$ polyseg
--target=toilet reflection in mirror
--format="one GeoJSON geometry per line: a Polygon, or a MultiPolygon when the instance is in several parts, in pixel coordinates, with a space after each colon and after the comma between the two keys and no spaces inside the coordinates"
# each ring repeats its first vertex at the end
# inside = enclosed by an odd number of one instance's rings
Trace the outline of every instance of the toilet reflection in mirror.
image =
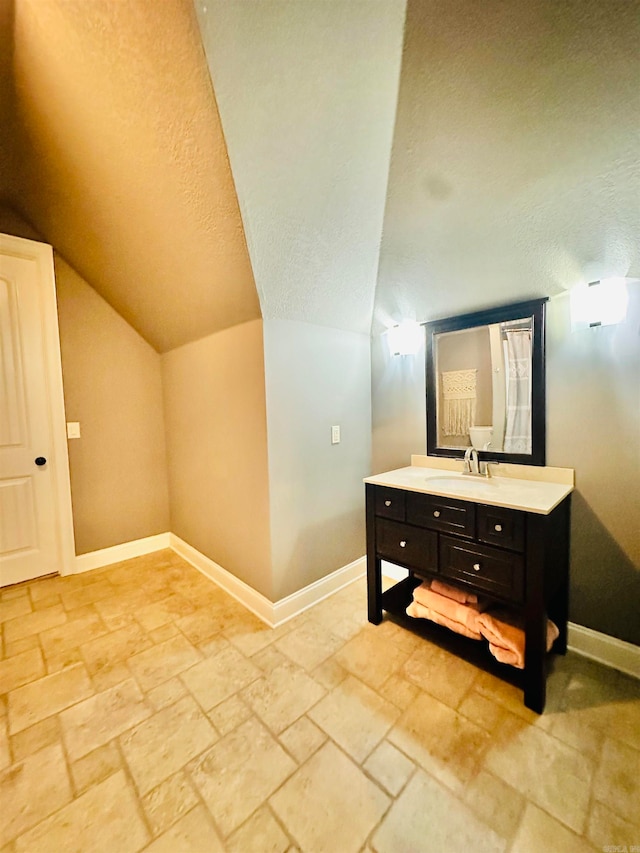
{"type": "Polygon", "coordinates": [[[533,317],[490,324],[438,334],[436,355],[438,447],[456,449],[472,446],[479,450],[523,454],[532,454],[532,403],[531,394],[533,317]]]}
{"type": "Polygon", "coordinates": [[[473,426],[469,428],[469,436],[471,445],[478,450],[487,450],[492,446],[493,440],[493,426],[473,426]]]}

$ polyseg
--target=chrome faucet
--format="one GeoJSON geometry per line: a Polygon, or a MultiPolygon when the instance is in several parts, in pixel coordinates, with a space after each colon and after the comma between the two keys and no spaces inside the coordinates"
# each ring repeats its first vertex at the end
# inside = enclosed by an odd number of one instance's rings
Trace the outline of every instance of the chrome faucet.
{"type": "Polygon", "coordinates": [[[477,476],[479,473],[479,463],[477,450],[473,447],[468,447],[465,452],[464,459],[464,469],[462,473],[477,476]]]}
{"type": "Polygon", "coordinates": [[[476,476],[487,478],[491,477],[491,473],[489,467],[489,463],[486,461],[480,461],[479,459],[477,450],[473,447],[469,447],[465,450],[463,475],[476,476]]]}

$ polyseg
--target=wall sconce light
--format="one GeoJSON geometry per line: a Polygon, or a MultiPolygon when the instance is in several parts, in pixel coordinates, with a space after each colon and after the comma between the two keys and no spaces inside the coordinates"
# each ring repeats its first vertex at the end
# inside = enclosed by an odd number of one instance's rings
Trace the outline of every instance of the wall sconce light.
{"type": "Polygon", "coordinates": [[[571,321],[572,331],[582,329],[615,324],[623,321],[626,317],[628,298],[626,278],[611,278],[580,285],[570,291],[571,321]]]}
{"type": "Polygon", "coordinates": [[[415,321],[403,321],[403,322],[390,328],[386,332],[388,346],[390,355],[414,355],[418,352],[424,341],[424,332],[421,324],[415,321]]]}

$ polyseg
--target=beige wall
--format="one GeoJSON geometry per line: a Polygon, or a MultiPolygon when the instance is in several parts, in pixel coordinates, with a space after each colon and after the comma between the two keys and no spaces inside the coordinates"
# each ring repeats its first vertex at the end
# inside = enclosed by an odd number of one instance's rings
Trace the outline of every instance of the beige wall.
{"type": "Polygon", "coordinates": [[[14,236],[41,241],[42,243],[42,238],[40,234],[7,204],[0,200],[0,232],[14,236]]]}
{"type": "Polygon", "coordinates": [[[371,340],[372,434],[372,473],[376,474],[408,465],[412,453],[426,453],[425,349],[423,345],[415,356],[391,356],[385,335],[374,335],[371,340]]]}
{"type": "Polygon", "coordinates": [[[269,526],[269,496],[262,321],[253,321],[178,348],[162,356],[172,532],[267,597],[272,599],[269,526]]]}
{"type": "Polygon", "coordinates": [[[55,261],[66,415],[68,421],[80,421],[82,439],[68,441],[77,554],[83,553],[170,530],[163,415],[160,356],[57,254],[55,261]]]}
{"type": "Polygon", "coordinates": [[[548,464],[575,467],[576,487],[572,505],[571,618],[575,621],[640,645],[640,620],[637,615],[640,592],[640,338],[640,283],[629,284],[630,299],[626,321],[619,325],[571,332],[568,297],[558,297],[548,307],[547,379],[548,395],[548,464]]]}
{"type": "MultiPolygon", "coordinates": [[[[82,438],[68,441],[76,552],[80,554],[167,531],[169,520],[162,400],[160,356],[55,252],[55,266],[66,416],[67,421],[80,421],[82,438]]],[[[0,231],[38,240],[38,234],[8,209],[0,209],[0,231]]]]}

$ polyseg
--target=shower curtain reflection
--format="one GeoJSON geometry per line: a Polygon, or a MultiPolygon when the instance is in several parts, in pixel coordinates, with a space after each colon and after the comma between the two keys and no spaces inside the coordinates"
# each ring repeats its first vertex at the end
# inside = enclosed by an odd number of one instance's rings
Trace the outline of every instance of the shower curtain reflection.
{"type": "Polygon", "coordinates": [[[506,423],[504,443],[504,451],[512,453],[531,453],[532,443],[531,420],[531,330],[514,330],[506,332],[506,373],[507,377],[506,392],[506,423]]]}

